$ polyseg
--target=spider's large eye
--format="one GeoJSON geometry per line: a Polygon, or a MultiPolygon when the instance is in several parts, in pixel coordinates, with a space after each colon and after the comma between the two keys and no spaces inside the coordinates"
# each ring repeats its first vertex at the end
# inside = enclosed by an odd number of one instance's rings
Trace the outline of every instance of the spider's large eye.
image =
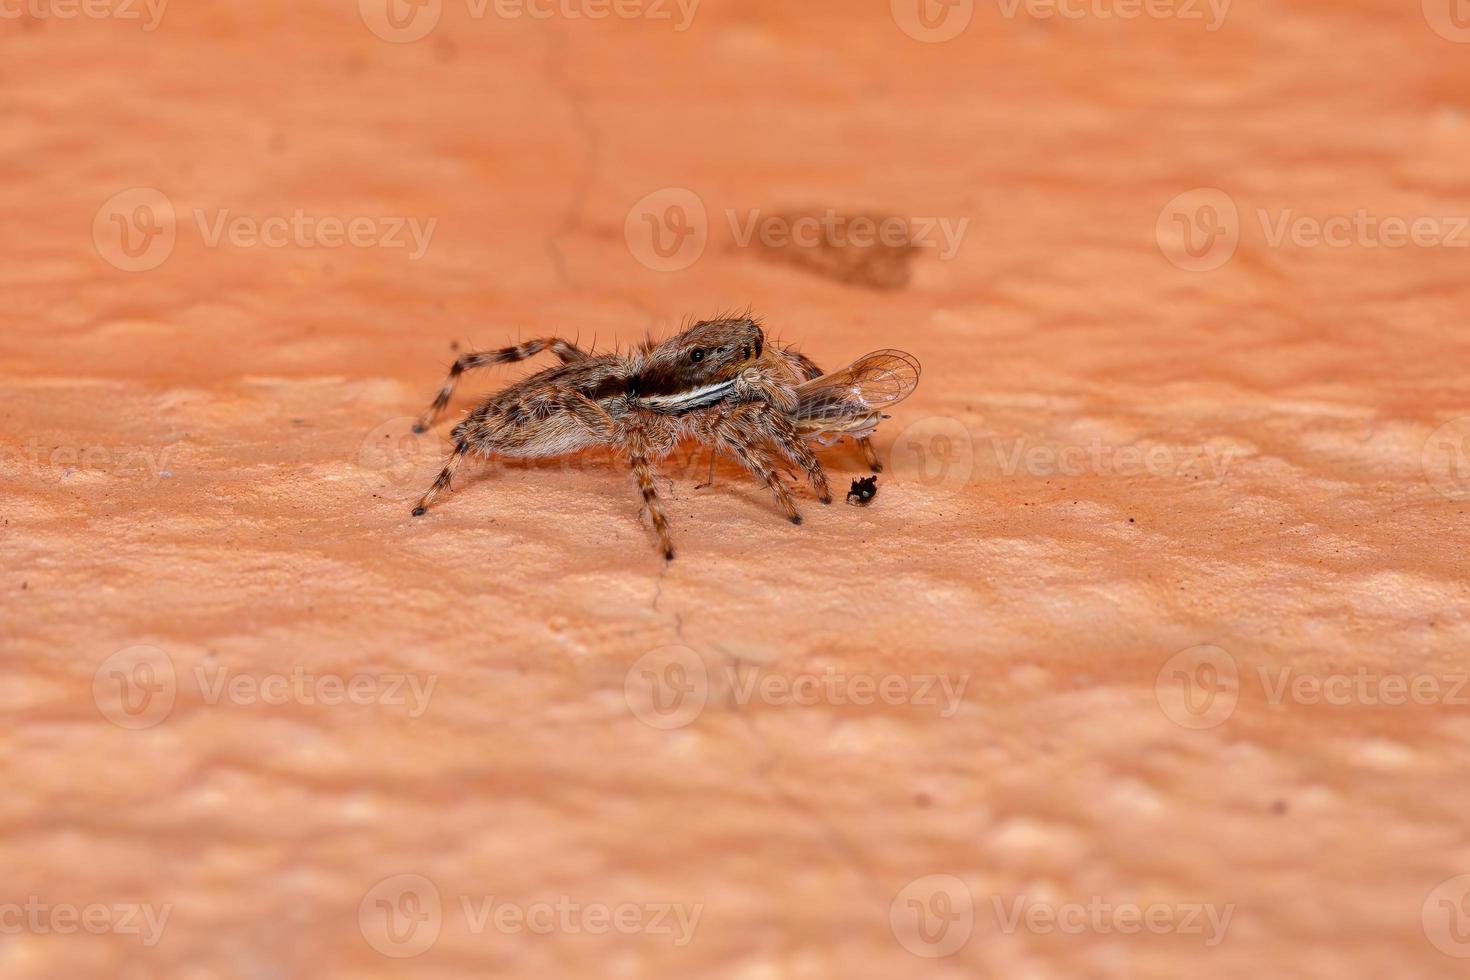
{"type": "Polygon", "coordinates": [[[705,351],[701,349],[696,349],[691,352],[690,357],[693,362],[701,362],[705,356],[705,351]]]}

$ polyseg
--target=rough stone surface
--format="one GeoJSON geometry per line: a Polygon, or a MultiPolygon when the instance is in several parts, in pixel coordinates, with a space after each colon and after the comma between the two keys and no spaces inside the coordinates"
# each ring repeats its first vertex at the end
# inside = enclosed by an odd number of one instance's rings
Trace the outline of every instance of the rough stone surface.
{"type": "MultiPolygon", "coordinates": [[[[5,921],[0,971],[6,978],[597,977],[1432,978],[1464,975],[1470,875],[1467,530],[1470,467],[1467,302],[1470,51],[1430,0],[1239,4],[1213,32],[1204,18],[1045,17],[1031,6],[981,4],[956,39],[925,44],[909,5],[705,1],[692,19],[509,17],[451,1],[423,40],[390,44],[364,26],[376,0],[170,5],[155,31],[116,17],[0,19],[0,444],[0,678],[4,903],[169,907],[160,942],[110,927],[101,936],[5,921]],[[803,491],[797,528],[735,467],[686,452],[664,469],[679,559],[663,566],[628,475],[600,452],[566,461],[467,467],[443,505],[415,521],[408,509],[435,472],[447,424],[417,440],[406,432],[459,349],[558,333],[606,346],[747,305],[827,366],[890,345],[915,353],[926,373],[877,438],[888,466],[871,507],[820,506],[803,491]],[[957,248],[919,247],[904,269],[835,274],[740,239],[754,214],[832,212],[968,221],[957,248]],[[303,216],[437,221],[425,253],[406,247],[265,247],[228,227],[303,216]],[[1334,246],[1282,225],[1358,215],[1432,220],[1443,242],[1392,247],[1359,226],[1334,246]],[[153,187],[177,213],[174,249],[156,268],[131,272],[115,215],[138,232],[167,218],[118,193],[153,187]],[[594,935],[597,909],[662,903],[700,914],[689,943],[668,928],[594,935]],[[708,703],[687,726],[645,724],[647,677],[690,684],[708,703]],[[656,252],[645,214],[677,231],[681,212],[703,255],[656,252]],[[558,903],[592,916],[517,929],[507,916],[558,903]],[[360,677],[370,704],[333,704],[332,682],[360,677]],[[919,687],[934,677],[964,688],[955,704],[919,687]],[[1129,906],[1173,924],[1158,934],[1129,922],[1129,906]],[[891,685],[878,704],[851,703],[867,683],[891,685]],[[1196,194],[1221,189],[1239,217],[1196,194]]],[[[862,472],[846,446],[824,452],[837,488],[862,472]]],[[[470,375],[453,411],[522,368],[470,375]]]]}

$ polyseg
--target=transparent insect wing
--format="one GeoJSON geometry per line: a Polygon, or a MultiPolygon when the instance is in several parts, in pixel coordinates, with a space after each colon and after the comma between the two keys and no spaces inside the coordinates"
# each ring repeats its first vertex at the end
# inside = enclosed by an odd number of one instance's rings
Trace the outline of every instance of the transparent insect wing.
{"type": "Polygon", "coordinates": [[[899,350],[883,350],[868,354],[844,368],[804,383],[798,387],[799,405],[794,417],[799,420],[838,419],[859,415],[865,415],[903,400],[916,388],[921,369],[916,358],[899,350]]]}

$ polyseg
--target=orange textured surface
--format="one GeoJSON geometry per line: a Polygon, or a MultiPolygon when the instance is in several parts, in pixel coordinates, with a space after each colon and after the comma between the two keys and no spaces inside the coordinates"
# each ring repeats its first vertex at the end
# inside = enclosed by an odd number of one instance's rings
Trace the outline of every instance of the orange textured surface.
{"type": "MultiPolygon", "coordinates": [[[[1172,15],[1124,17],[1128,2],[981,4],[667,2],[603,6],[431,3],[336,0],[72,7],[30,0],[0,9],[0,469],[0,702],[5,710],[0,971],[6,978],[715,977],[1454,977],[1470,963],[1470,591],[1467,587],[1470,39],[1447,0],[1150,5],[1172,15]],[[747,305],[827,367],[884,346],[913,351],[926,373],[876,438],[888,466],[866,510],[799,497],[807,522],[794,528],[740,470],[687,451],[663,468],[679,559],[664,567],[627,472],[599,452],[564,461],[470,465],[427,519],[407,512],[436,471],[447,423],[419,440],[406,434],[460,349],[560,333],[605,347],[747,305]],[[767,239],[766,216],[901,216],[920,248],[851,252],[840,221],[807,253],[767,239]]],[[[524,368],[470,374],[452,412],[524,368]]],[[[862,472],[849,446],[823,451],[838,489],[862,472]]]]}

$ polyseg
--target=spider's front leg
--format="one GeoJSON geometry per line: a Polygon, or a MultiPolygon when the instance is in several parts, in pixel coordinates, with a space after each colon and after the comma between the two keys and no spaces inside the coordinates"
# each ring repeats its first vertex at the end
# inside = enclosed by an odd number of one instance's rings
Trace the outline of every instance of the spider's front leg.
{"type": "Polygon", "coordinates": [[[738,421],[752,437],[762,437],[773,443],[785,457],[805,472],[812,488],[821,503],[830,504],[832,499],[826,476],[820,462],[810,448],[798,435],[788,415],[768,405],[755,404],[741,407],[745,414],[738,421]]]}
{"type": "Polygon", "coordinates": [[[832,499],[826,476],[820,462],[807,444],[800,438],[788,414],[775,405],[755,400],[731,407],[721,416],[728,427],[747,445],[772,444],[785,459],[801,469],[807,476],[813,490],[822,504],[830,504],[832,499]]]}
{"type": "Polygon", "coordinates": [[[748,403],[733,407],[722,407],[693,420],[692,431],[695,436],[729,453],[749,471],[767,485],[792,523],[800,524],[802,520],[789,491],[780,479],[775,459],[763,444],[764,440],[752,430],[748,420],[761,410],[776,411],[763,403],[748,403]]]}

